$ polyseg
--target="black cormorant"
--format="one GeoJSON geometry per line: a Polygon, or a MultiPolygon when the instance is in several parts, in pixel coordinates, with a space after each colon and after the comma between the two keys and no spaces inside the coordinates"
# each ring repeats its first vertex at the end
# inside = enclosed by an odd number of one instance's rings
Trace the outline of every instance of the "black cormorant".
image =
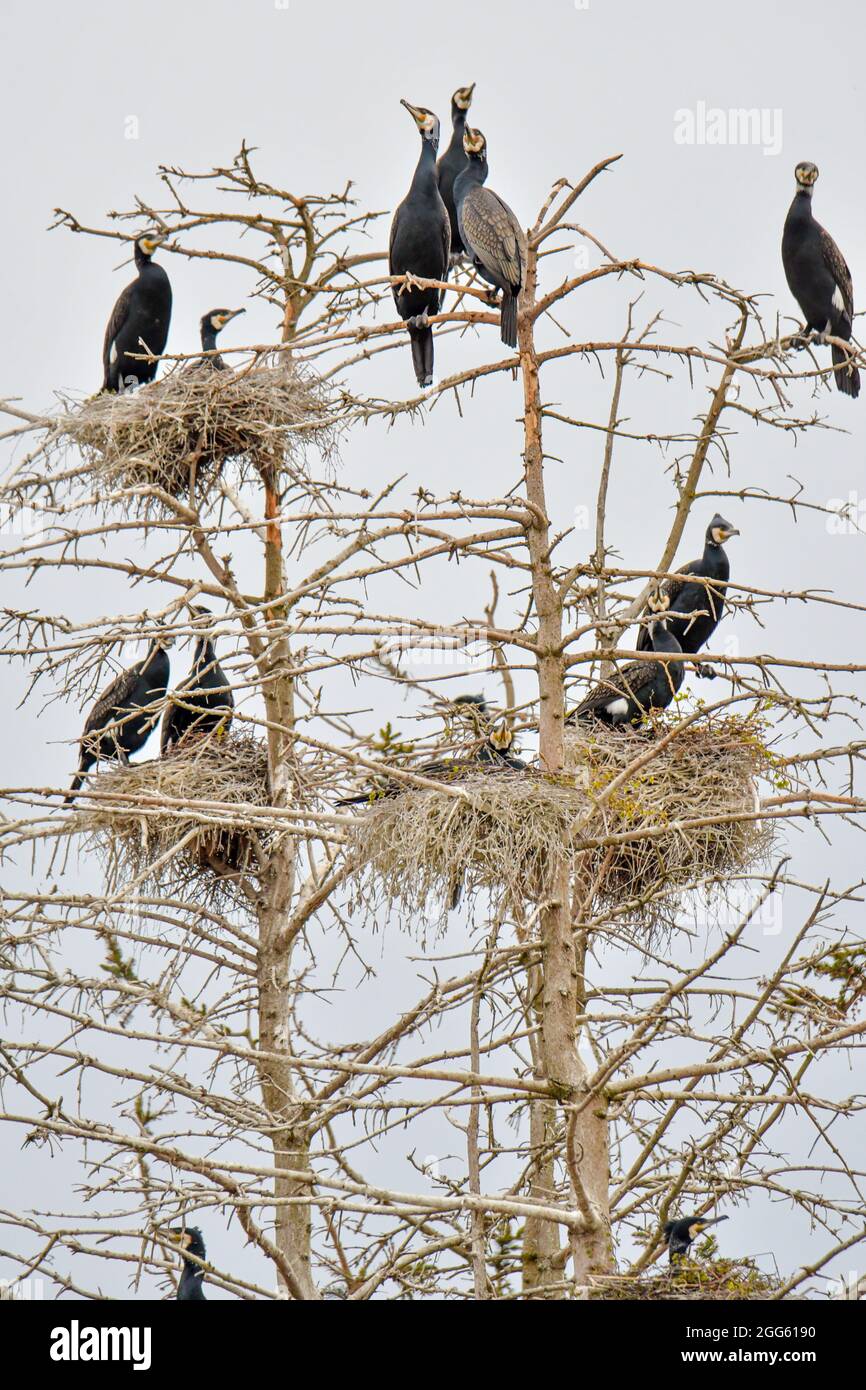
{"type": "MultiPolygon", "coordinates": [[[[210,633],[205,629],[198,638],[191,670],[185,681],[169,695],[163,718],[161,733],[161,753],[166,756],[187,735],[202,736],[219,729],[220,737],[227,732],[231,724],[234,700],[228,679],[216,657],[210,633]]],[[[197,619],[208,622],[212,616],[207,609],[198,607],[193,610],[197,619]]]]}
{"type": "Polygon", "coordinates": [[[439,190],[449,215],[451,236],[450,249],[450,261],[453,266],[461,260],[465,252],[458,225],[453,195],[453,187],[455,180],[467,165],[468,160],[463,143],[467,114],[471,104],[475,83],[455,91],[451,100],[452,136],[447,149],[439,161],[437,167],[439,190]]]}
{"type": "Polygon", "coordinates": [[[167,239],[163,233],[148,232],[136,239],[134,253],[139,277],[124,288],[115,305],[106,329],[103,349],[104,391],[117,392],[152,381],[156,375],[158,363],[136,358],[127,354],[151,353],[159,356],[164,350],[168,335],[172,304],[172,291],[165,268],[152,262],[153,253],[167,239]]]}
{"type": "Polygon", "coordinates": [[[172,635],[166,631],[153,640],[145,657],[116,677],[96,701],[87,718],[80,742],[79,767],[64,804],[68,804],[82,784],[85,775],[94,764],[103,759],[115,759],[125,764],[131,755],[142,748],[159,719],[161,705],[165,698],[169,679],[170,665],[167,653],[173,641],[172,635]]]}
{"type": "Polygon", "coordinates": [[[180,1244],[184,1252],[183,1267],[176,1295],[176,1301],[207,1301],[202,1288],[204,1277],[204,1270],[186,1256],[191,1255],[203,1261],[206,1257],[205,1244],[200,1229],[196,1227],[170,1229],[167,1234],[180,1244]]]}
{"type": "MultiPolygon", "coordinates": [[[[444,782],[459,781],[482,768],[486,772],[523,771],[528,765],[513,753],[514,735],[510,728],[503,724],[491,730],[477,749],[469,755],[463,754],[417,766],[406,766],[405,771],[444,782]]],[[[414,790],[424,790],[405,782],[391,780],[373,787],[365,794],[342,799],[336,803],[341,806],[373,803],[383,798],[392,798],[414,790]]],[[[460,703],[477,703],[472,699],[464,698],[460,703]]]]}
{"type": "MultiPolygon", "coordinates": [[[[411,113],[421,135],[421,152],[408,194],[396,210],[391,227],[389,251],[389,273],[393,276],[411,275],[421,279],[445,280],[449,267],[450,227],[448,213],[439,191],[436,163],[439,135],[439,120],[433,113],[402,100],[401,104],[411,113]]],[[[440,289],[418,289],[396,284],[392,288],[398,312],[407,325],[411,341],[412,357],[418,384],[424,388],[432,384],[434,359],[433,333],[426,316],[438,313],[441,301],[440,289]]]]}
{"type": "MultiPolygon", "coordinates": [[[[807,332],[838,337],[847,341],[851,338],[854,314],[852,277],[844,258],[832,237],[815,219],[812,212],[812,192],[820,171],[813,163],[802,162],[795,169],[796,191],[785,221],[782,242],[782,260],[788,284],[803,313],[807,332]]],[[[859,368],[851,365],[848,353],[840,347],[831,346],[837,389],[856,399],[860,388],[859,368]]]]}
{"type": "MultiPolygon", "coordinates": [[[[694,654],[708,643],[722,617],[730,566],[723,542],[741,533],[720,515],[716,514],[707,528],[703,555],[682,567],[677,573],[683,578],[666,578],[659,587],[659,597],[669,600],[668,630],[678,639],[683,652],[694,654]]],[[[641,626],[637,642],[637,651],[653,650],[651,637],[647,626],[641,626]]],[[[711,666],[698,665],[698,672],[707,678],[714,678],[716,673],[711,666]]]]}
{"type": "Polygon", "coordinates": [[[218,335],[230,320],[246,312],[244,308],[234,309],[217,308],[206,313],[200,321],[200,334],[203,354],[211,354],[185,364],[184,371],[197,370],[203,368],[223,371],[228,369],[228,365],[216,350],[216,340],[218,335]]]}
{"type": "Polygon", "coordinates": [[[692,1241],[709,1227],[728,1219],[725,1215],[710,1220],[696,1216],[667,1221],[663,1229],[663,1241],[667,1245],[671,1259],[687,1254],[692,1241]]]}
{"type": "Polygon", "coordinates": [[[494,191],[484,186],[488,170],[485,137],[480,131],[467,127],[464,136],[464,149],[468,157],[467,166],[454,183],[454,198],[461,239],[472,262],[481,277],[501,290],[501,339],[513,349],[517,344],[517,319],[520,293],[525,283],[528,252],[526,237],[513,211],[494,191]]]}
{"type": "MultiPolygon", "coordinates": [[[[683,681],[684,671],[683,661],[658,662],[651,660],[629,662],[617,672],[593,687],[567,719],[568,723],[596,719],[610,726],[616,726],[628,723],[637,727],[650,709],[665,709],[672,701],[683,681]]],[[[652,628],[653,652],[675,654],[681,652],[680,642],[667,630],[665,618],[659,618],[648,625],[652,628]]]]}

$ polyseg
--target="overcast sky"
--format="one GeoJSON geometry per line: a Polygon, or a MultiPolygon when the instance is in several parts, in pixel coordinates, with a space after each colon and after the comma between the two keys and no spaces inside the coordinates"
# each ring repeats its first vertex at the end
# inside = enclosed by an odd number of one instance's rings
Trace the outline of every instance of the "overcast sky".
{"type": "MultiPolygon", "coordinates": [[[[860,286],[866,285],[866,179],[863,172],[863,9],[853,0],[697,6],[687,0],[542,0],[534,6],[503,0],[434,9],[370,0],[364,5],[271,0],[157,0],[144,7],[81,0],[75,5],[5,1],[0,22],[5,62],[0,107],[5,135],[1,392],[35,411],[54,408],[57,393],[87,394],[99,385],[102,332],[113,301],[130,274],[114,244],[46,229],[58,205],[99,226],[108,212],[157,195],[156,169],[161,162],[198,170],[229,161],[245,137],[265,175],[298,192],[325,191],[354,179],[361,204],[390,211],[404,194],[417,156],[417,135],[398,98],[437,109],[447,136],[450,92],[458,85],[477,82],[472,119],[488,136],[492,184],[528,224],[556,177],[577,178],[605,154],[625,156],[581,201],[577,218],[616,254],[678,269],[710,269],[741,289],[765,294],[767,321],[797,312],[784,281],[778,248],[797,161],[810,158],[821,168],[814,209],[839,243],[860,286]],[[715,112],[743,108],[760,113],[750,142],[718,144],[715,112]]],[[[374,484],[408,470],[411,483],[498,494],[518,476],[517,398],[509,382],[494,382],[465,428],[447,401],[422,426],[363,430],[342,461],[348,477],[374,484]]],[[[866,536],[833,533],[823,515],[710,499],[694,513],[680,560],[698,553],[708,515],[719,506],[744,533],[730,548],[735,577],[759,588],[828,590],[855,599],[862,593],[866,536]]],[[[731,442],[731,476],[714,475],[720,490],[759,486],[788,494],[800,479],[812,501],[860,499],[866,402],[826,393],[819,408],[839,433],[814,432],[800,442],[744,424],[731,442]]],[[[858,660],[863,650],[863,617],[778,603],[762,613],[764,630],[742,618],[725,628],[733,650],[858,660]]],[[[613,476],[610,542],[626,564],[655,564],[672,498],[657,457],[624,449],[613,476]]],[[[63,780],[82,717],[77,708],[53,707],[49,744],[36,707],[13,711],[20,675],[10,672],[2,728],[4,775],[11,785],[63,780]]],[[[276,326],[239,271],[171,259],[175,308],[169,349],[192,351],[201,314],[214,304],[248,305],[243,334],[251,342],[276,337],[276,326]]],[[[551,431],[551,498],[560,527],[593,500],[602,444],[551,431]]],[[[545,391],[577,419],[606,419],[609,387],[593,364],[585,362],[551,374],[545,391]]],[[[782,1266],[803,1259],[802,1231],[791,1237],[786,1210],[761,1208],[749,1222],[741,1211],[735,1247],[745,1253],[775,1251],[782,1266]]],[[[0,1205],[44,1205],[44,1183],[57,1180],[43,1157],[13,1153],[4,1132],[0,1205]]],[[[831,846],[806,833],[796,840],[804,877],[858,877],[859,840],[831,829],[831,846]]],[[[66,578],[34,589],[43,607],[78,612],[132,611],[142,600],[85,579],[73,596],[66,578]]],[[[690,329],[721,336],[726,316],[649,285],[645,309],[663,308],[668,319],[660,340],[685,340],[690,329]]],[[[634,283],[588,291],[580,298],[581,332],[611,339],[621,330],[634,283]]],[[[412,388],[408,351],[381,356],[355,383],[374,394],[406,396],[412,388]]],[[[685,429],[706,402],[679,377],[644,420],[685,429]]],[[[461,577],[444,569],[435,589],[417,595],[418,611],[443,618],[467,612],[461,577]]],[[[496,339],[450,337],[436,351],[441,374],[499,350],[496,339]]],[[[339,1030],[350,1036],[377,1001],[359,996],[345,1006],[339,1030]]],[[[414,993],[415,966],[382,960],[383,975],[414,993]]],[[[647,388],[635,384],[625,414],[651,408],[647,388]]],[[[568,544],[575,559],[591,549],[591,535],[577,533],[568,544]]],[[[392,932],[391,949],[409,955],[410,944],[392,932]]],[[[393,1177],[413,1182],[395,1159],[393,1177]]]]}

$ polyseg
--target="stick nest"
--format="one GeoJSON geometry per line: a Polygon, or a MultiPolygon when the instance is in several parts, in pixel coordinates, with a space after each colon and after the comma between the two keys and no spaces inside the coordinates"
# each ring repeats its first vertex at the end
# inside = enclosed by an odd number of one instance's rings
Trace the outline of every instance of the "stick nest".
{"type": "Polygon", "coordinates": [[[265,743],[250,735],[225,735],[191,736],[164,758],[112,769],[91,779],[88,790],[79,794],[79,801],[93,798],[76,813],[71,829],[86,834],[105,862],[110,891],[133,880],[182,896],[237,900],[242,879],[255,878],[262,864],[262,854],[277,832],[267,810],[271,803],[265,743]]]}
{"type": "Polygon", "coordinates": [[[179,499],[204,492],[230,459],[239,465],[241,476],[250,465],[303,469],[309,446],[313,444],[328,458],[337,439],[329,402],[318,380],[280,357],[275,364],[249,365],[238,370],[176,369],[157,381],[123,394],[98,394],[60,419],[57,434],[77,444],[98,486],[107,492],[119,489],[157,490],[157,495],[143,491],[139,501],[142,511],[161,511],[158,491],[179,499]]]}
{"type": "Polygon", "coordinates": [[[706,1261],[683,1260],[659,1274],[647,1274],[637,1277],[611,1276],[594,1279],[589,1299],[603,1301],[707,1301],[770,1300],[781,1286],[781,1280],[760,1270],[751,1260],[714,1259],[706,1261]]]}
{"type": "Polygon", "coordinates": [[[614,917],[618,927],[647,932],[673,928],[684,894],[698,886],[711,894],[724,888],[704,883],[752,868],[770,851],[770,830],[756,817],[758,776],[770,763],[753,721],[726,719],[689,726],[609,793],[613,780],[658,744],[665,727],[660,721],[646,733],[583,727],[568,734],[566,772],[555,777],[530,768],[524,772],[480,770],[442,790],[415,789],[369,802],[347,834],[359,902],[371,909],[384,902],[406,918],[419,916],[442,927],[457,895],[483,890],[490,896],[492,913],[511,912],[520,921],[552,892],[548,867],[563,853],[579,897],[588,897],[593,915],[614,917]],[[746,813],[747,819],[725,823],[718,818],[746,813]]]}

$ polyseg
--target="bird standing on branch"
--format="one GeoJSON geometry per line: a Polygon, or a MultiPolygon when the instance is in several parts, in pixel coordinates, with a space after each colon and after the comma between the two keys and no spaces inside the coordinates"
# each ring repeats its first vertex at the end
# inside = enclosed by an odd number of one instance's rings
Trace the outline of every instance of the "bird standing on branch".
{"type": "MultiPolygon", "coordinates": [[[[787,282],[803,313],[807,333],[812,332],[823,338],[829,334],[849,342],[852,334],[854,313],[852,277],[846,262],[833,238],[812,215],[812,193],[820,172],[814,163],[804,162],[795,167],[796,190],[785,223],[782,241],[782,256],[787,282]]],[[[843,347],[832,345],[831,349],[836,385],[839,391],[853,398],[859,396],[860,372],[843,347]]]]}
{"type": "Polygon", "coordinates": [[[494,191],[484,186],[488,171],[486,138],[480,131],[467,127],[464,136],[464,149],[468,159],[467,166],[454,183],[454,199],[461,240],[474,266],[481,277],[502,291],[500,312],[502,341],[512,348],[517,347],[517,321],[519,296],[525,284],[528,256],[526,236],[514,212],[494,191]]]}
{"type": "Polygon", "coordinates": [[[455,90],[451,101],[452,136],[445,154],[438,161],[437,170],[439,190],[449,215],[451,239],[450,246],[450,262],[453,266],[463,258],[465,251],[458,225],[453,193],[454,182],[467,166],[468,160],[463,143],[467,114],[471,104],[475,83],[455,90]]]}
{"type": "MultiPolygon", "coordinates": [[[[684,652],[694,654],[709,642],[722,616],[731,566],[723,543],[741,533],[717,513],[707,527],[703,555],[677,570],[678,577],[666,578],[659,587],[659,596],[668,600],[667,628],[675,636],[684,652]]],[[[637,650],[650,651],[654,648],[648,626],[641,626],[637,641],[637,650]]],[[[711,680],[717,674],[711,666],[698,665],[698,673],[711,680]]]]}
{"type": "Polygon", "coordinates": [[[166,239],[164,234],[151,230],[136,239],[134,250],[135,263],[138,269],[138,277],[125,287],[115,304],[105,332],[103,351],[103,391],[120,392],[154,380],[159,363],[143,359],[142,354],[151,354],[156,358],[164,351],[168,335],[172,305],[172,290],[166,270],[152,261],[153,254],[166,239]]]}
{"type": "Polygon", "coordinates": [[[670,1261],[687,1254],[693,1241],[709,1227],[727,1220],[728,1216],[723,1216],[710,1220],[696,1216],[667,1221],[663,1229],[663,1242],[668,1247],[670,1261]]]}
{"type": "MultiPolygon", "coordinates": [[[[567,724],[594,719],[613,727],[628,723],[635,727],[640,724],[650,709],[665,709],[672,701],[684,679],[684,665],[682,661],[663,662],[644,660],[627,663],[615,674],[597,683],[567,718],[567,724]]],[[[682,651],[679,641],[668,629],[666,616],[659,616],[648,624],[652,631],[652,649],[655,653],[676,655],[682,651]]],[[[665,596],[657,604],[651,598],[650,607],[665,613],[670,602],[665,596]]]]}
{"type": "Polygon", "coordinates": [[[438,118],[430,111],[401,100],[401,104],[410,112],[421,135],[421,151],[408,194],[397,208],[392,223],[389,248],[389,275],[409,277],[392,287],[398,313],[406,323],[410,335],[413,363],[418,383],[422,388],[432,384],[434,361],[433,333],[427,315],[439,313],[442,292],[435,288],[422,289],[413,285],[412,279],[443,281],[447,277],[450,253],[450,225],[448,213],[439,190],[436,161],[440,130],[438,118]]]}
{"type": "Polygon", "coordinates": [[[161,752],[164,757],[186,738],[204,736],[214,732],[218,738],[224,737],[231,725],[234,703],[234,697],[227,677],[216,657],[209,625],[212,614],[202,606],[193,609],[198,624],[204,623],[205,627],[197,639],[192,667],[185,681],[170,694],[164,712],[161,733],[161,752]]]}
{"type": "Polygon", "coordinates": [[[128,763],[130,755],[140,750],[145,744],[158,720],[168,687],[170,665],[167,653],[173,642],[172,633],[160,632],[152,642],[144,659],[119,674],[99,697],[88,715],[80,742],[79,767],[63,804],[70,804],[90,768],[101,759],[116,760],[123,764],[128,763]]]}

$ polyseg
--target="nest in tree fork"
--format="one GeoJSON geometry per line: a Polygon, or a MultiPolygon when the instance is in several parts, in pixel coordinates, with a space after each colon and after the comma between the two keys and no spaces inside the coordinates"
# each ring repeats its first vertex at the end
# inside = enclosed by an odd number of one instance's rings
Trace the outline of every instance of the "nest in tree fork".
{"type": "Polygon", "coordinates": [[[489,894],[493,912],[512,912],[521,920],[550,894],[549,865],[563,855],[579,898],[589,897],[592,914],[614,916],[618,925],[648,932],[673,926],[685,893],[707,880],[749,870],[767,855],[770,830],[756,818],[758,777],[770,761],[752,722],[728,718],[687,727],[611,792],[614,779],[655,746],[667,725],[657,720],[653,731],[631,732],[597,726],[568,733],[566,772],[554,777],[531,768],[524,772],[480,770],[442,790],[410,789],[400,795],[373,800],[360,812],[348,836],[359,900],[372,907],[385,902],[402,914],[442,925],[458,891],[467,895],[480,890],[489,894]],[[745,813],[748,818],[728,823],[721,818],[745,813]]]}
{"type": "MultiPolygon", "coordinates": [[[[203,492],[230,459],[240,465],[241,472],[251,465],[303,469],[311,444],[328,457],[336,439],[328,400],[317,379],[280,356],[275,364],[248,365],[237,370],[177,369],[148,385],[120,394],[102,393],[71,410],[58,421],[57,437],[73,441],[83,454],[90,472],[102,490],[155,488],[179,499],[203,492]]],[[[141,503],[145,511],[159,506],[158,498],[142,495],[141,503]]]]}
{"type": "Polygon", "coordinates": [[[220,736],[188,737],[165,758],[110,769],[89,780],[88,790],[79,794],[79,808],[70,828],[88,836],[107,866],[107,876],[112,889],[134,880],[183,895],[190,891],[212,896],[215,888],[231,899],[242,879],[257,876],[261,855],[278,832],[268,812],[270,797],[266,745],[250,734],[220,736]]]}

